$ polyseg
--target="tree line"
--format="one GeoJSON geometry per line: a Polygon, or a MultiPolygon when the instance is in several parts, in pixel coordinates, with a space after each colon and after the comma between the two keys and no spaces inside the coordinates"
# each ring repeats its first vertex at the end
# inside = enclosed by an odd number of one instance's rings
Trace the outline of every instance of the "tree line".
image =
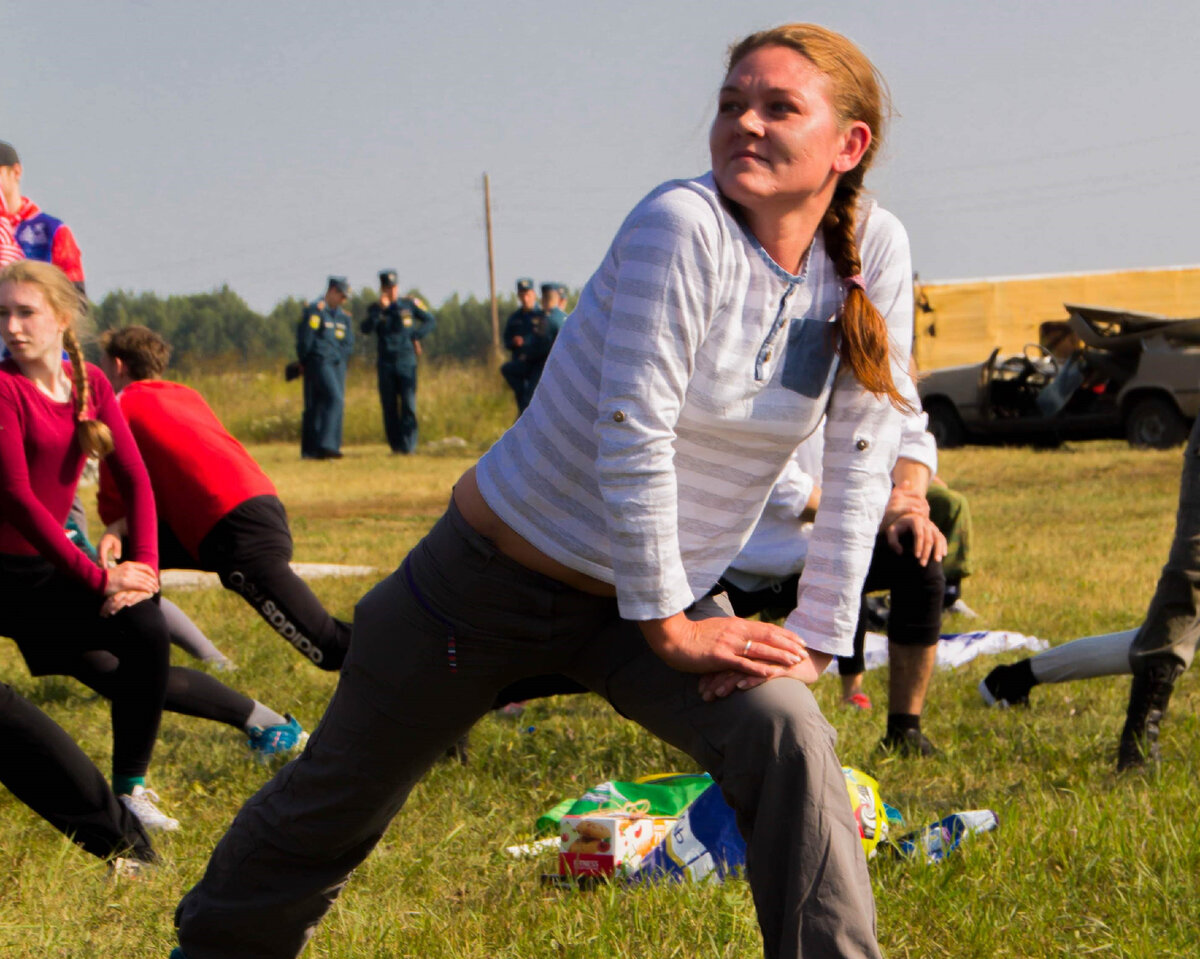
{"type": "MultiPolygon", "coordinates": [[[[296,328],[308,301],[294,296],[281,300],[265,315],[255,311],[234,291],[226,285],[207,293],[161,296],[152,292],[136,293],[120,290],[108,293],[98,304],[92,304],[92,315],[98,332],[135,324],[146,326],[163,336],[172,346],[172,365],[184,371],[226,362],[254,365],[287,361],[295,357],[296,328]]],[[[421,343],[426,358],[452,357],[460,360],[487,359],[492,344],[490,302],[471,296],[464,300],[456,292],[431,310],[437,315],[437,329],[421,343]]],[[[376,338],[358,333],[369,305],[377,300],[377,291],[368,288],[354,292],[347,306],[353,318],[356,337],[355,352],[363,358],[373,358],[376,338]]],[[[500,322],[517,307],[515,293],[499,298],[500,322]]],[[[409,290],[404,296],[420,296],[419,290],[409,290]]]]}

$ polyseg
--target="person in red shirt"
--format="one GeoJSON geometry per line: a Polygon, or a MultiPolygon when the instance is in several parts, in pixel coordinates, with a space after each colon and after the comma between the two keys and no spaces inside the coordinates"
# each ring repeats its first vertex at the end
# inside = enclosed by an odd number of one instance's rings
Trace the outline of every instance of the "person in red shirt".
{"type": "MultiPolygon", "coordinates": [[[[273,484],[240,443],[226,430],[198,391],[163,379],[171,349],[163,338],[143,326],[132,326],[106,332],[102,337],[101,365],[119,391],[118,403],[146,463],[159,511],[158,541],[161,566],[199,569],[217,573],[225,587],[241,595],[277,633],[321,669],[339,670],[349,644],[351,624],[332,618],[304,581],[290,569],[293,545],[285,511],[273,484]]],[[[102,466],[99,499],[100,516],[109,527],[98,545],[102,562],[121,557],[127,509],[113,474],[102,466]]]]}

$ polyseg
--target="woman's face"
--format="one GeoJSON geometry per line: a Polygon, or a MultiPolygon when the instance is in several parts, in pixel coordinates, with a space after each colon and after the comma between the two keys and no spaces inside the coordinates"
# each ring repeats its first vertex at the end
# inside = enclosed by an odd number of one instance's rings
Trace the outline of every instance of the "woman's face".
{"type": "Polygon", "coordinates": [[[870,141],[870,128],[859,120],[841,126],[830,99],[828,78],[807,58],[788,47],[773,45],[754,49],[732,67],[719,93],[717,112],[709,137],[714,178],[724,195],[752,213],[792,207],[815,197],[832,196],[839,175],[856,166],[870,141]]]}
{"type": "Polygon", "coordinates": [[[53,312],[40,287],[34,284],[9,282],[0,285],[0,338],[20,366],[62,354],[62,334],[67,325],[67,320],[58,316],[53,312]]]}

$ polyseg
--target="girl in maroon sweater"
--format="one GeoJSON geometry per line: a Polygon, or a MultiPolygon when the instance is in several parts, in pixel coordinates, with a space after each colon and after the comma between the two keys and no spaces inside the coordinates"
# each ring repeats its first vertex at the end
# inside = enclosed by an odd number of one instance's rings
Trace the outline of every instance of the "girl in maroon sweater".
{"type": "Polygon", "coordinates": [[[71,323],[79,309],[79,298],[63,273],[53,266],[28,261],[0,270],[0,335],[12,356],[0,364],[0,578],[7,600],[0,608],[0,634],[15,639],[33,675],[70,674],[113,701],[113,786],[124,802],[150,828],[173,829],[179,824],[157,810],[143,782],[163,709],[222,722],[248,733],[251,752],[260,759],[288,753],[304,741],[301,725],[198,671],[168,665],[168,636],[156,595],[158,588],[157,525],[153,494],[145,468],[108,382],[100,371],[83,363],[71,323]],[[104,458],[129,509],[129,560],[107,568],[95,565],[61,531],[87,452],[104,458]],[[71,363],[61,360],[64,347],[71,363]]]}
{"type": "Polygon", "coordinates": [[[57,267],[25,260],[0,270],[0,335],[11,356],[0,364],[0,576],[6,601],[0,607],[0,633],[15,639],[33,675],[64,673],[82,678],[103,677],[98,683],[112,703],[114,791],[148,828],[174,829],[179,823],[159,812],[144,782],[163,708],[168,670],[168,638],[160,611],[151,600],[158,590],[154,504],[147,475],[106,380],[94,367],[84,366],[72,325],[79,309],[79,294],[57,267]],[[87,454],[106,457],[131,503],[131,551],[127,560],[105,571],[96,565],[64,536],[63,527],[87,454]],[[72,362],[61,359],[65,348],[72,362]]]}

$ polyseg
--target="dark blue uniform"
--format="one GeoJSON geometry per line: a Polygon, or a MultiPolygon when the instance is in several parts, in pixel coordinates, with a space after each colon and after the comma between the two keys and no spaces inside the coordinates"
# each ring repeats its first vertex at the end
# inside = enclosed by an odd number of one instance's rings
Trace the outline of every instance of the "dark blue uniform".
{"type": "Polygon", "coordinates": [[[532,394],[533,387],[530,383],[530,371],[529,352],[535,329],[535,320],[545,317],[540,308],[529,310],[520,308],[509,316],[506,322],[503,335],[504,344],[511,354],[511,359],[501,366],[501,373],[514,393],[519,413],[527,407],[532,394]],[[520,345],[515,342],[518,337],[523,341],[520,345]]]}
{"type": "Polygon", "coordinates": [[[384,308],[378,303],[371,304],[360,330],[365,334],[376,333],[378,385],[386,436],[392,452],[409,453],[417,447],[418,427],[416,411],[417,361],[416,343],[436,329],[436,319],[418,299],[399,298],[384,308]]]}
{"type": "Polygon", "coordinates": [[[304,386],[304,410],[302,420],[301,453],[303,457],[322,458],[339,452],[341,447],[346,367],[353,345],[354,337],[349,314],[340,308],[330,308],[323,298],[308,305],[297,327],[297,356],[303,368],[304,386]]]}
{"type": "Polygon", "coordinates": [[[527,340],[526,363],[528,368],[527,387],[530,400],[540,379],[545,364],[551,349],[567,317],[565,312],[556,307],[546,312],[539,313],[534,317],[531,338],[527,340]]]}

